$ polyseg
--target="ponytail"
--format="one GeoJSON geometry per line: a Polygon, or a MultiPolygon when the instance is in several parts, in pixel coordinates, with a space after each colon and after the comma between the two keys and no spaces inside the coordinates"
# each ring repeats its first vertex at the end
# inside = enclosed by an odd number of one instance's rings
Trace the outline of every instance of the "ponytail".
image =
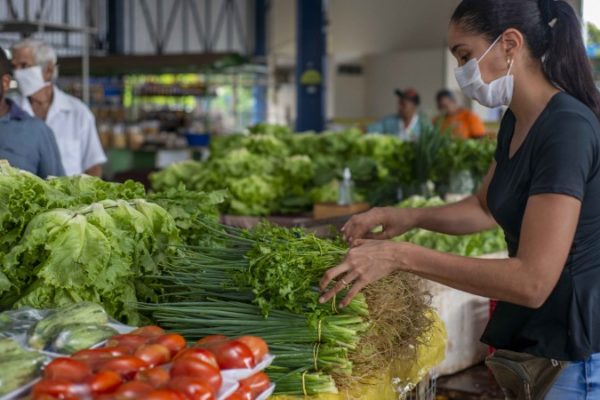
{"type": "Polygon", "coordinates": [[[582,36],[581,23],[572,7],[564,1],[541,0],[542,3],[553,3],[547,18],[550,30],[550,36],[549,47],[543,63],[545,71],[549,78],[564,90],[588,106],[600,119],[600,94],[595,85],[591,63],[587,56],[582,36]]]}
{"type": "Polygon", "coordinates": [[[600,120],[600,93],[595,85],[591,64],[586,54],[580,21],[572,7],[565,0],[462,0],[452,16],[452,21],[468,32],[485,35],[490,42],[509,28],[517,29],[522,33],[533,57],[542,60],[543,68],[549,79],[565,91],[589,107],[600,120]]]}

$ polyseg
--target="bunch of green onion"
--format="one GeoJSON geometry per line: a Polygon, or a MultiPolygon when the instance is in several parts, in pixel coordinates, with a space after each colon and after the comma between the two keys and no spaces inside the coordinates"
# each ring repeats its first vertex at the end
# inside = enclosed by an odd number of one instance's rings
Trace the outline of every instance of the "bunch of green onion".
{"type": "Polygon", "coordinates": [[[247,335],[259,336],[266,340],[276,358],[268,372],[276,385],[276,392],[283,394],[313,394],[337,391],[335,382],[329,374],[335,372],[336,376],[352,374],[352,364],[347,353],[356,349],[361,337],[369,329],[367,304],[363,296],[359,294],[344,310],[338,310],[333,303],[322,305],[318,303],[319,292],[315,287],[325,270],[341,260],[346,250],[340,243],[317,238],[301,231],[263,225],[251,232],[223,226],[209,220],[202,219],[198,221],[211,236],[212,247],[182,247],[177,255],[168,258],[162,266],[163,275],[155,277],[164,293],[159,304],[139,304],[140,311],[150,314],[159,325],[182,334],[190,341],[209,335],[220,334],[232,337],[247,335]]]}

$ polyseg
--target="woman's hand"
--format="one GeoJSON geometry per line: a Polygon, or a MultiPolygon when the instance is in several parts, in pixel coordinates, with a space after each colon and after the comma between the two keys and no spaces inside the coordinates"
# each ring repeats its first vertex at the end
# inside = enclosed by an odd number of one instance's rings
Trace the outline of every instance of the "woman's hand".
{"type": "Polygon", "coordinates": [[[410,263],[410,254],[414,246],[407,243],[396,243],[388,241],[359,239],[354,241],[354,247],[350,249],[344,261],[336,267],[329,269],[325,274],[320,283],[320,288],[323,292],[333,280],[337,278],[337,283],[319,299],[321,303],[327,302],[339,292],[352,285],[346,296],[340,303],[341,308],[347,306],[357,293],[369,284],[383,278],[397,270],[408,270],[410,263]]]}
{"type": "Polygon", "coordinates": [[[350,243],[359,239],[369,239],[382,240],[389,239],[402,234],[416,227],[418,209],[405,209],[389,207],[383,208],[374,208],[364,213],[353,216],[344,226],[342,229],[344,239],[350,243]],[[378,227],[382,227],[383,231],[376,233],[371,232],[378,227]]]}

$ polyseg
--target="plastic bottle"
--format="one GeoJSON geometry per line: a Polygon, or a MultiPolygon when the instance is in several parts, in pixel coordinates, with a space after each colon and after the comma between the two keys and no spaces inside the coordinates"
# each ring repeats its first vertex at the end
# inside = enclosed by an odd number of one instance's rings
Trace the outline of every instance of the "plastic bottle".
{"type": "Polygon", "coordinates": [[[347,166],[343,171],[343,180],[340,186],[338,201],[338,205],[344,206],[348,206],[352,204],[353,192],[353,183],[350,170],[347,166]]]}

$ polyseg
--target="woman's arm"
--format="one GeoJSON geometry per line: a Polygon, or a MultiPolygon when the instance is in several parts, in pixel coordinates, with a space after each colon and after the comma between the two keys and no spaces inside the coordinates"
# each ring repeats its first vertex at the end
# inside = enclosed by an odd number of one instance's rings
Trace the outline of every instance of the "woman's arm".
{"type": "Polygon", "coordinates": [[[354,284],[340,305],[345,306],[365,286],[395,271],[407,271],[460,290],[537,309],[544,303],[554,288],[563,269],[571,247],[579,218],[581,203],[578,199],[569,196],[556,194],[543,194],[530,197],[524,216],[518,253],[514,258],[498,260],[477,259],[446,254],[405,243],[396,243],[381,241],[358,241],[343,263],[327,272],[321,282],[323,291],[333,279],[339,278],[333,288],[323,295],[322,302],[328,301],[335,294],[349,285],[354,284]]]}
{"type": "Polygon", "coordinates": [[[389,239],[415,228],[421,228],[436,232],[457,235],[470,234],[493,228],[496,224],[487,207],[487,196],[488,188],[496,166],[494,160],[477,194],[456,203],[438,207],[431,207],[416,209],[405,209],[389,207],[385,208],[375,208],[365,213],[353,217],[342,229],[345,239],[351,242],[357,239],[365,238],[370,239],[389,239]],[[383,231],[375,234],[371,233],[376,226],[383,226],[383,231]]]}

